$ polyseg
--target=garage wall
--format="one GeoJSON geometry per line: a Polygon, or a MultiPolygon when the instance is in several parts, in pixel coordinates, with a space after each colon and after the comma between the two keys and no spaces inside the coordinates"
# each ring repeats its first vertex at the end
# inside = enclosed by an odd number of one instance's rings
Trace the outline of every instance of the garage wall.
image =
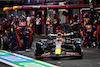
{"type": "Polygon", "coordinates": [[[59,17],[61,20],[62,21],[61,24],[64,23],[66,23],[66,18],[63,14],[62,16],[63,11],[59,11],[58,14],[59,12],[59,17]]]}

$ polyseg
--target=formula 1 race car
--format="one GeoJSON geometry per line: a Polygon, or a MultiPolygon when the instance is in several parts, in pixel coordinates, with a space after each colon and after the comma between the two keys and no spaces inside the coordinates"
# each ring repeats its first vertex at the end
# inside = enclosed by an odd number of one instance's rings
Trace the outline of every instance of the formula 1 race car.
{"type": "Polygon", "coordinates": [[[72,36],[75,34],[72,32],[65,34],[60,33],[54,34],[48,34],[48,35],[51,39],[50,40],[46,39],[42,39],[38,42],[36,44],[36,48],[35,55],[36,59],[39,59],[45,57],[51,57],[53,58],[58,57],[56,58],[61,57],[68,57],[66,56],[70,57],[81,58],[83,57],[83,51],[81,45],[81,39],[79,38],[73,38],[72,40],[72,36]]]}

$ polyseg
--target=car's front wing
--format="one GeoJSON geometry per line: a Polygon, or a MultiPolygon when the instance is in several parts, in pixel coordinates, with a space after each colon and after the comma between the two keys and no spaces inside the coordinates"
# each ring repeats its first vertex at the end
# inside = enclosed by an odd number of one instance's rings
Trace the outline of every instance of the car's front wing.
{"type": "Polygon", "coordinates": [[[58,54],[52,53],[52,54],[48,52],[49,53],[45,53],[40,56],[36,56],[36,58],[45,57],[71,57],[82,56],[80,53],[76,52],[66,52],[65,54],[61,53],[63,54],[58,54]]]}

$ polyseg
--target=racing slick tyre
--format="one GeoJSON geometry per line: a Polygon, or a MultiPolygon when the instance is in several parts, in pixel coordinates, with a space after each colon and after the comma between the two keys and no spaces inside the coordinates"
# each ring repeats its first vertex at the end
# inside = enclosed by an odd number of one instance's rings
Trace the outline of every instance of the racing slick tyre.
{"type": "Polygon", "coordinates": [[[77,52],[81,52],[81,47],[79,46],[77,46],[75,50],[77,52]]]}
{"type": "Polygon", "coordinates": [[[2,51],[3,47],[3,40],[1,36],[0,38],[0,48],[2,51]]]}
{"type": "Polygon", "coordinates": [[[79,53],[80,53],[81,56],[77,56],[74,58],[78,59],[82,59],[83,57],[83,52],[80,46],[77,46],[75,51],[79,53]]]}
{"type": "Polygon", "coordinates": [[[36,43],[35,57],[36,59],[43,59],[40,57],[36,57],[37,56],[41,56],[43,53],[43,51],[41,47],[41,44],[36,43]]]}
{"type": "Polygon", "coordinates": [[[7,36],[3,36],[1,39],[1,48],[2,50],[6,50],[9,49],[9,45],[8,47],[9,43],[9,40],[7,36]]]}

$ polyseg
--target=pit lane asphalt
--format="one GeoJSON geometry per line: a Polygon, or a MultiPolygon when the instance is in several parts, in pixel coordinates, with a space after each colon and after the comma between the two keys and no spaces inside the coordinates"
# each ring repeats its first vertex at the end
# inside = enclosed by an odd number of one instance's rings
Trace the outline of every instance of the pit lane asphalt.
{"type": "MultiPolygon", "coordinates": [[[[58,59],[55,60],[51,58],[46,58],[40,60],[42,61],[56,65],[57,65],[61,67],[100,67],[100,49],[96,48],[89,48],[83,47],[84,52],[83,59],[77,59],[69,57],[62,58],[58,59]]],[[[30,52],[24,52],[26,51],[22,52],[17,52],[16,50],[16,53],[26,56],[33,58],[36,57],[34,55],[35,43],[39,41],[40,39],[38,36],[36,39],[35,37],[32,47],[32,51],[30,52]]],[[[5,65],[6,64],[0,63],[0,67],[10,67],[5,65]]]]}

